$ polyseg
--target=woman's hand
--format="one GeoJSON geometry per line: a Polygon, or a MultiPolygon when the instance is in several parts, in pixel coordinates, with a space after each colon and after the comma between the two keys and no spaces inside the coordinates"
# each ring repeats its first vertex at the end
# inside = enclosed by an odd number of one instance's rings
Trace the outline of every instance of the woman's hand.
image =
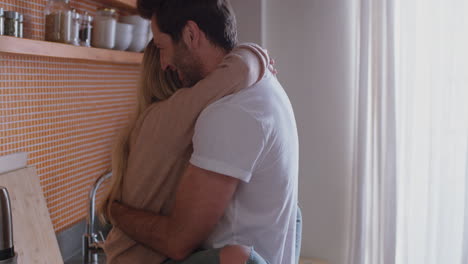
{"type": "Polygon", "coordinates": [[[268,51],[267,52],[268,56],[270,59],[268,68],[272,74],[273,73],[275,75],[279,74],[278,73],[278,72],[274,66],[275,64],[276,63],[274,59],[269,56],[268,51]]]}

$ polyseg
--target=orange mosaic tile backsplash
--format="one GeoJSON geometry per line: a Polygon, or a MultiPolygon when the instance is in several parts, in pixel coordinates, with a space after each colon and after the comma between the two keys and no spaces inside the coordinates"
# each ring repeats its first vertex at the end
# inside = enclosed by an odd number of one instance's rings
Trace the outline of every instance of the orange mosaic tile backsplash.
{"type": "MultiPolygon", "coordinates": [[[[111,147],[117,131],[126,124],[128,117],[136,102],[136,85],[139,73],[139,65],[114,64],[101,62],[0,54],[0,156],[18,152],[29,152],[28,165],[36,166],[55,231],[61,231],[83,219],[86,215],[88,194],[92,184],[104,171],[110,167],[111,147]]],[[[0,0],[0,6],[7,10],[19,11],[25,15],[25,38],[44,39],[44,15],[43,10],[46,4],[46,0],[0,0]]],[[[76,1],[72,0],[71,5],[79,10],[93,13],[101,4],[96,1],[84,0],[76,1]]]]}

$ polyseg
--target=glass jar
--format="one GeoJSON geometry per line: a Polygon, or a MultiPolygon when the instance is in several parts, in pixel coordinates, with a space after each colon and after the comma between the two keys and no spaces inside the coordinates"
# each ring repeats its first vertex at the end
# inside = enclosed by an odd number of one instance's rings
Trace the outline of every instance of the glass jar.
{"type": "Polygon", "coordinates": [[[45,34],[45,40],[48,41],[67,43],[71,42],[72,13],[69,4],[69,0],[48,0],[45,10],[46,19],[45,34]]]}
{"type": "Polygon", "coordinates": [[[19,21],[18,32],[18,36],[19,38],[23,38],[24,36],[24,27],[23,22],[24,18],[23,14],[19,14],[19,21]]]}
{"type": "Polygon", "coordinates": [[[86,12],[85,12],[82,17],[82,22],[80,32],[80,38],[81,46],[90,47],[91,45],[91,34],[93,17],[86,12]]]}
{"type": "Polygon", "coordinates": [[[94,27],[92,33],[92,46],[100,48],[113,49],[115,45],[115,39],[117,20],[117,13],[115,9],[107,8],[98,9],[96,17],[95,16],[94,27]]]}
{"type": "Polygon", "coordinates": [[[4,35],[4,12],[3,8],[0,8],[0,36],[3,35],[4,35]]]}
{"type": "Polygon", "coordinates": [[[74,8],[71,13],[71,33],[70,44],[77,46],[81,45],[80,44],[80,41],[79,34],[81,23],[81,16],[74,8]]]}
{"type": "Polygon", "coordinates": [[[4,34],[8,36],[12,36],[17,37],[19,36],[19,13],[17,12],[11,11],[8,11],[4,12],[5,19],[4,20],[4,34]]]}

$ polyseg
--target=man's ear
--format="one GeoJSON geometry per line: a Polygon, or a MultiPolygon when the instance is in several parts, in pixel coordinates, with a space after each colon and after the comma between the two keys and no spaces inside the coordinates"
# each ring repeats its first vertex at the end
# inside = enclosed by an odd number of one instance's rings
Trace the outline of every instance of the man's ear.
{"type": "Polygon", "coordinates": [[[182,35],[183,40],[189,49],[198,49],[200,46],[200,40],[202,33],[200,29],[197,24],[193,21],[189,20],[186,24],[183,30],[182,35]]]}

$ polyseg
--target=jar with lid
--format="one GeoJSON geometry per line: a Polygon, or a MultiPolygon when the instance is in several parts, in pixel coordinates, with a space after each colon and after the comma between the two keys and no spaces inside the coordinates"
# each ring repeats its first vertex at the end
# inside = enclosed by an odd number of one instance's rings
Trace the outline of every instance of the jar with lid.
{"type": "Polygon", "coordinates": [[[24,36],[24,28],[23,21],[24,23],[24,18],[23,14],[19,14],[19,20],[18,33],[18,37],[23,38],[24,36]]]}
{"type": "Polygon", "coordinates": [[[71,36],[69,44],[75,45],[78,46],[80,45],[80,41],[79,34],[81,23],[81,15],[75,10],[77,9],[72,9],[71,16],[72,21],[71,30],[71,36]]]}
{"type": "Polygon", "coordinates": [[[3,35],[4,35],[4,12],[3,8],[0,8],[0,36],[3,35]]]}
{"type": "Polygon", "coordinates": [[[115,45],[115,39],[117,20],[117,14],[115,9],[107,8],[99,9],[95,18],[93,31],[92,32],[92,46],[100,48],[113,49],[115,45]]]}
{"type": "Polygon", "coordinates": [[[81,46],[90,47],[91,45],[91,34],[93,17],[86,12],[85,12],[82,17],[82,22],[80,30],[80,38],[81,46]]]}
{"type": "Polygon", "coordinates": [[[4,12],[5,19],[4,20],[4,34],[8,36],[12,36],[17,37],[19,36],[19,13],[17,12],[11,11],[8,11],[4,12]]]}
{"type": "Polygon", "coordinates": [[[48,41],[67,43],[71,43],[72,37],[72,12],[69,5],[69,0],[48,0],[45,10],[46,19],[45,34],[45,40],[48,41]]]}

